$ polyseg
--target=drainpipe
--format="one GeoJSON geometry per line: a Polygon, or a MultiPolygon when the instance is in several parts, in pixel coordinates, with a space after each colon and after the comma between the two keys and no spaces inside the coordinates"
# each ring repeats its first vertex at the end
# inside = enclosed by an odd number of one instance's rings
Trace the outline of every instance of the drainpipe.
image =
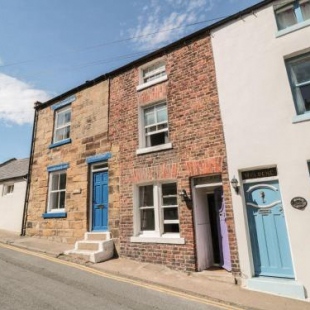
{"type": "Polygon", "coordinates": [[[21,231],[20,236],[25,236],[27,217],[28,205],[30,189],[31,178],[31,174],[33,161],[34,148],[36,133],[37,124],[38,114],[37,108],[41,103],[37,101],[34,105],[35,112],[34,117],[32,132],[32,136],[30,154],[28,170],[27,184],[26,189],[25,199],[24,206],[23,214],[21,231]]]}

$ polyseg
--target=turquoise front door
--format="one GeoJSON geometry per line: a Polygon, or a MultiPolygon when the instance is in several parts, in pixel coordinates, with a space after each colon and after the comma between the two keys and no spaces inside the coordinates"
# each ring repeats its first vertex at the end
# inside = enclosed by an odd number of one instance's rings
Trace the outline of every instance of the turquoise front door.
{"type": "Polygon", "coordinates": [[[264,276],[288,278],[294,278],[291,255],[283,209],[278,181],[268,181],[249,184],[244,184],[244,189],[250,236],[255,273],[256,276],[264,276]]]}
{"type": "Polygon", "coordinates": [[[92,231],[108,231],[108,171],[101,171],[99,172],[94,172],[93,175],[92,207],[92,231]]]}

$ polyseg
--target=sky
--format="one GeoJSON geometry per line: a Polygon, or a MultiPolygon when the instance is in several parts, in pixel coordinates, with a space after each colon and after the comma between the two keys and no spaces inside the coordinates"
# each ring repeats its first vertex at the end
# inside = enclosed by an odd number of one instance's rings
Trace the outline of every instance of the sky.
{"type": "Polygon", "coordinates": [[[44,102],[84,83],[121,66],[213,23],[259,2],[252,0],[26,0],[1,0],[0,15],[0,163],[12,158],[29,158],[34,111],[33,106],[36,101],[44,102]]]}

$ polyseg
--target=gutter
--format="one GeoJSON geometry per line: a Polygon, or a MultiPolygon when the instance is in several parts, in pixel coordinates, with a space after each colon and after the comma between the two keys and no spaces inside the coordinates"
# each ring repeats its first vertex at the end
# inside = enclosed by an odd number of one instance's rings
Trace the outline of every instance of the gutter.
{"type": "MultiPolygon", "coordinates": [[[[31,147],[29,161],[28,170],[28,174],[26,190],[24,206],[22,221],[21,233],[20,234],[21,236],[25,236],[27,219],[27,215],[29,198],[30,190],[31,176],[33,160],[36,131],[37,126],[38,112],[36,108],[35,108],[34,119],[32,131],[31,147]]],[[[39,102],[35,102],[35,107],[39,104],[39,102]]]]}

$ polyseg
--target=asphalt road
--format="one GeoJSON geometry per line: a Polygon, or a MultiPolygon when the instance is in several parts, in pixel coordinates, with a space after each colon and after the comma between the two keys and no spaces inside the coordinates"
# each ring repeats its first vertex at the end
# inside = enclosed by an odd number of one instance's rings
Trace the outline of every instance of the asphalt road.
{"type": "Polygon", "coordinates": [[[162,292],[144,287],[141,285],[134,285],[125,281],[119,281],[85,270],[64,263],[55,259],[51,260],[40,255],[29,254],[10,248],[6,248],[0,245],[0,310],[34,310],[38,309],[42,310],[57,309],[62,310],[81,309],[85,310],[90,309],[106,309],[111,310],[118,309],[131,309],[144,310],[151,309],[188,310],[192,309],[199,310],[203,310],[230,309],[209,305],[207,303],[190,300],[190,297],[185,295],[181,298],[162,292]]]}

